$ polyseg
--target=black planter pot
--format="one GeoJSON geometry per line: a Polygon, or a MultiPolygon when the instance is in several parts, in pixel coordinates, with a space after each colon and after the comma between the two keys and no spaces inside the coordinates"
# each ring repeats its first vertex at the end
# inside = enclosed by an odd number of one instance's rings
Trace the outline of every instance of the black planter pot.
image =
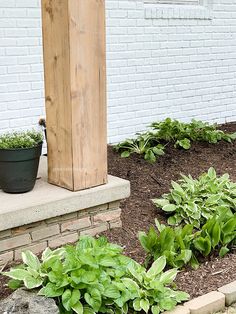
{"type": "Polygon", "coordinates": [[[40,158],[42,150],[42,143],[37,146],[32,148],[22,149],[0,149],[0,187],[4,192],[11,193],[24,193],[32,190],[34,187],[36,181],[39,163],[40,158]]]}

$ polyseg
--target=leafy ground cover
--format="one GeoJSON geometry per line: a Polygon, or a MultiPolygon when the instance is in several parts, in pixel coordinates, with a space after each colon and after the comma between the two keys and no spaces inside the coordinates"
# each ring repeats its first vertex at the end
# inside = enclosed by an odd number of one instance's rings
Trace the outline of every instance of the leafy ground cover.
{"type": "Polygon", "coordinates": [[[172,187],[169,193],[162,195],[162,198],[154,199],[153,201],[156,206],[172,216],[168,220],[168,224],[173,225],[178,225],[181,223],[193,224],[194,227],[199,229],[202,225],[216,213],[224,212],[227,217],[232,216],[232,213],[236,212],[236,183],[231,181],[227,173],[221,176],[217,176],[215,169],[212,166],[208,171],[202,174],[199,178],[193,179],[191,175],[188,176],[181,174],[181,178],[178,182],[172,181],[171,183],[172,187]]]}
{"type": "MultiPolygon", "coordinates": [[[[202,173],[213,167],[220,176],[228,172],[232,181],[236,182],[236,143],[220,142],[222,143],[214,145],[202,143],[193,143],[190,149],[186,151],[182,150],[176,150],[173,145],[166,146],[166,154],[160,157],[158,163],[152,164],[148,163],[139,156],[135,154],[128,158],[122,158],[109,147],[109,173],[126,179],[130,180],[131,184],[132,193],[130,198],[122,202],[122,216],[123,226],[122,230],[116,229],[105,233],[111,242],[119,244],[125,248],[125,254],[141,263],[145,262],[146,254],[138,240],[137,235],[139,231],[148,232],[150,225],[154,225],[155,218],[158,218],[160,223],[166,223],[166,215],[152,203],[151,199],[158,198],[169,191],[171,180],[178,181],[181,173],[186,175],[191,174],[193,178],[197,178],[202,173]]],[[[214,254],[209,257],[202,257],[200,266],[196,271],[188,268],[180,272],[177,276],[176,282],[179,289],[187,292],[193,297],[201,295],[236,279],[236,254],[233,248],[232,253],[220,258],[214,254]]],[[[5,287],[5,280],[2,276],[0,279],[0,291],[1,297],[9,292],[5,287]]],[[[222,127],[224,130],[232,133],[236,131],[236,124],[229,124],[222,127]]]]}
{"type": "Polygon", "coordinates": [[[122,254],[122,248],[114,244],[110,243],[104,237],[94,238],[86,236],[80,238],[79,242],[74,246],[70,245],[54,250],[47,249],[43,252],[41,260],[29,251],[22,253],[23,262],[20,266],[14,267],[3,274],[11,278],[9,286],[16,289],[23,285],[28,289],[40,289],[38,293],[40,295],[56,299],[61,314],[94,314],[98,313],[123,314],[134,312],[141,312],[158,314],[166,310],[172,310],[177,304],[189,299],[189,295],[184,292],[175,290],[171,287],[177,274],[177,269],[171,269],[164,271],[166,264],[166,259],[164,255],[156,259],[148,270],[132,259],[122,254]]]}
{"type": "Polygon", "coordinates": [[[193,119],[190,123],[185,123],[167,118],[163,121],[159,122],[155,122],[150,125],[151,129],[142,133],[137,133],[136,137],[124,141],[114,146],[115,150],[121,153],[121,156],[126,158],[135,153],[142,156],[149,162],[154,163],[158,157],[164,155],[166,146],[170,144],[173,144],[175,148],[182,148],[186,150],[190,149],[192,142],[205,142],[213,144],[223,141],[231,142],[236,139],[236,132],[231,133],[220,130],[216,124],[210,124],[206,122],[198,121],[193,119]]]}
{"type": "Polygon", "coordinates": [[[227,253],[235,247],[236,241],[236,214],[228,216],[227,210],[218,215],[216,214],[205,223],[200,230],[196,230],[193,225],[187,224],[183,226],[173,227],[164,224],[160,224],[156,218],[156,229],[152,226],[148,233],[143,232],[139,232],[139,239],[143,248],[147,253],[146,265],[151,261],[155,260],[161,256],[166,256],[167,265],[171,267],[183,268],[184,266],[189,265],[196,270],[199,266],[198,259],[202,256],[208,256],[214,252],[216,254],[218,253],[220,257],[224,257],[227,253]]]}

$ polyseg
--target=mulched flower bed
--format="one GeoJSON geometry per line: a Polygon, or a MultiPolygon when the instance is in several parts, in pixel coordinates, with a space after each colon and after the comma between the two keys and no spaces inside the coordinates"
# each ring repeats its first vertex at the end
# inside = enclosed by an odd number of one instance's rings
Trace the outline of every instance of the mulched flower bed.
{"type": "MultiPolygon", "coordinates": [[[[131,197],[121,203],[123,227],[122,229],[117,229],[104,233],[110,241],[117,243],[124,246],[126,254],[140,262],[145,261],[145,253],[138,241],[137,234],[140,231],[147,231],[157,217],[162,222],[166,221],[165,215],[152,204],[151,199],[158,197],[169,190],[171,180],[178,180],[180,177],[180,173],[189,174],[196,177],[213,166],[219,175],[228,172],[232,180],[236,182],[236,140],[233,144],[222,142],[216,145],[212,145],[204,143],[193,143],[191,149],[187,151],[175,149],[169,145],[166,150],[166,154],[159,158],[155,164],[149,164],[136,154],[127,159],[122,158],[109,147],[109,174],[117,176],[129,180],[131,184],[131,197]]],[[[198,270],[187,269],[179,273],[176,281],[178,288],[187,292],[193,297],[196,297],[216,289],[236,279],[236,250],[232,254],[228,254],[225,258],[212,257],[204,261],[198,270]]],[[[0,276],[0,299],[8,295],[9,291],[5,286],[7,279],[0,276]]],[[[232,123],[221,126],[223,130],[230,132],[236,132],[236,123],[232,123]]]]}

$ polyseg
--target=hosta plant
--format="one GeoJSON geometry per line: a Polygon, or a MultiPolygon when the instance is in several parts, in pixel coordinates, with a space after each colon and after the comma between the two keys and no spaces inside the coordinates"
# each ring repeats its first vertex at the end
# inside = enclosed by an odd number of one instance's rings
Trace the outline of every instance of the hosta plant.
{"type": "Polygon", "coordinates": [[[160,208],[169,215],[168,222],[171,225],[178,225],[183,222],[193,224],[194,228],[198,228],[202,225],[215,214],[219,214],[223,211],[228,210],[229,215],[236,211],[236,184],[229,179],[229,175],[225,174],[221,176],[217,176],[214,168],[210,168],[207,173],[202,174],[198,179],[194,179],[190,176],[180,175],[183,177],[177,182],[172,181],[172,188],[170,189],[170,193],[162,195],[162,198],[152,200],[158,208],[160,208]]]}
{"type": "Polygon", "coordinates": [[[156,122],[152,123],[152,127],[158,135],[159,139],[164,140],[167,142],[174,142],[176,146],[179,146],[185,149],[189,149],[191,146],[191,142],[198,141],[202,141],[214,144],[222,140],[230,142],[236,138],[236,132],[232,134],[227,133],[217,128],[217,124],[210,125],[209,123],[195,120],[194,119],[189,123],[180,122],[180,121],[168,118],[161,122],[156,122]]]}
{"type": "Polygon", "coordinates": [[[41,261],[33,254],[29,251],[22,254],[24,264],[20,268],[12,269],[4,274],[12,279],[9,286],[16,288],[23,284],[28,289],[40,289],[39,294],[47,297],[56,299],[61,313],[68,314],[76,313],[81,314],[106,313],[115,313],[119,314],[126,313],[130,310],[140,311],[143,310],[147,313],[149,309],[155,314],[174,307],[178,303],[188,298],[188,294],[178,291],[174,291],[170,287],[178,271],[172,270],[164,273],[165,263],[165,259],[163,256],[155,262],[148,271],[131,259],[122,254],[122,248],[116,245],[109,243],[103,237],[96,239],[89,237],[82,237],[76,246],[67,246],[63,248],[55,250],[46,249],[42,255],[41,261]]]}
{"type": "Polygon", "coordinates": [[[131,154],[136,153],[144,156],[144,159],[150,162],[156,162],[157,157],[164,154],[164,149],[167,144],[172,143],[177,147],[187,150],[191,147],[191,142],[202,141],[214,144],[223,140],[229,142],[236,139],[236,132],[231,134],[230,134],[218,129],[216,124],[210,125],[209,123],[200,121],[193,120],[189,123],[185,123],[168,118],[160,122],[155,122],[151,124],[151,130],[143,133],[138,133],[135,138],[126,140],[114,146],[115,150],[121,153],[121,157],[129,157],[131,154]]]}
{"type": "Polygon", "coordinates": [[[121,143],[116,145],[115,148],[116,151],[121,151],[121,157],[128,157],[132,154],[135,153],[141,155],[143,155],[145,160],[152,163],[156,161],[157,157],[160,156],[164,155],[164,145],[163,145],[159,143],[155,134],[151,132],[147,132],[142,134],[138,134],[137,138],[135,139],[128,139],[125,141],[121,143]]]}
{"type": "Polygon", "coordinates": [[[161,256],[166,256],[166,261],[168,266],[180,268],[187,264],[193,268],[197,268],[199,264],[198,260],[202,255],[202,257],[210,255],[214,251],[218,253],[220,257],[222,257],[229,252],[232,247],[236,244],[236,214],[229,215],[227,210],[220,215],[215,215],[204,224],[201,230],[198,231],[193,228],[193,225],[188,224],[183,227],[180,226],[176,227],[172,227],[161,224],[156,220],[157,231],[154,227],[151,227],[148,233],[142,232],[139,233],[139,239],[141,244],[147,253],[147,263],[157,259],[161,256]]]}
{"type": "Polygon", "coordinates": [[[133,308],[136,312],[143,311],[147,313],[150,311],[151,313],[156,314],[162,313],[162,312],[167,310],[171,310],[179,303],[184,301],[188,299],[188,294],[184,292],[180,291],[175,291],[169,287],[173,282],[177,274],[177,269],[169,269],[168,271],[162,272],[165,268],[166,264],[166,259],[163,255],[154,262],[148,271],[143,267],[139,264],[135,262],[131,262],[128,266],[128,270],[129,278],[123,278],[122,281],[128,290],[132,291],[132,292],[135,297],[130,303],[130,308],[133,308]]]}
{"type": "Polygon", "coordinates": [[[195,249],[205,256],[207,256],[214,250],[220,251],[219,252],[220,257],[222,257],[230,251],[231,246],[235,245],[236,235],[236,214],[232,215],[229,215],[228,212],[222,212],[221,216],[216,215],[207,221],[205,225],[203,226],[201,231],[196,232],[196,236],[193,242],[195,249]]]}
{"type": "Polygon", "coordinates": [[[161,224],[160,224],[158,220],[155,220],[156,228],[151,227],[148,233],[143,232],[139,232],[139,239],[142,246],[148,254],[147,257],[147,263],[153,260],[155,260],[161,256],[166,256],[167,266],[181,268],[185,265],[189,263],[192,268],[197,268],[199,264],[195,255],[192,249],[193,244],[193,240],[195,236],[193,232],[193,225],[188,224],[183,227],[175,227],[175,228],[161,224]]]}

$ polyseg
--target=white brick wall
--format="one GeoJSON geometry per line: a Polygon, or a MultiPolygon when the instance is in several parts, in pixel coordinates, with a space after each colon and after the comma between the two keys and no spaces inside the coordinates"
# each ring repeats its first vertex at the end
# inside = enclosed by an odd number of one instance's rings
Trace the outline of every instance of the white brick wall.
{"type": "MultiPolygon", "coordinates": [[[[141,130],[152,121],[162,119],[168,116],[186,121],[192,118],[219,122],[236,121],[236,5],[235,0],[209,0],[213,8],[170,6],[166,6],[155,4],[144,4],[145,0],[106,0],[107,14],[108,113],[109,127],[109,142],[116,142],[141,130]]],[[[40,0],[0,0],[0,132],[16,128],[24,128],[34,126],[37,122],[39,115],[43,114],[43,75],[41,37],[40,0]]]]}

